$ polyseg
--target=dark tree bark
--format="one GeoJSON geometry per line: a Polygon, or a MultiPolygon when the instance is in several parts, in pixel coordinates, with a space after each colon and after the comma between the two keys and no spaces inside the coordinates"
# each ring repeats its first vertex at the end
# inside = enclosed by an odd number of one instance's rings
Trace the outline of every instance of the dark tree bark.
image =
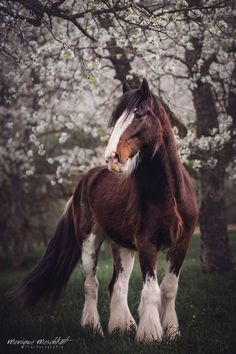
{"type": "MultiPolygon", "coordinates": [[[[225,166],[221,156],[218,156],[218,160],[217,165],[213,168],[204,163],[200,171],[200,190],[201,195],[199,219],[201,235],[201,258],[203,270],[207,272],[214,271],[230,271],[233,267],[232,258],[227,231],[227,225],[225,213],[225,202],[224,197],[225,193],[224,188],[225,166]]],[[[211,90],[211,86],[207,83],[202,84],[199,80],[196,87],[193,91],[194,105],[196,110],[197,120],[197,137],[208,136],[210,129],[218,127],[217,115],[214,98],[211,90]]]]}
{"type": "MultiPolygon", "coordinates": [[[[126,77],[131,73],[132,69],[131,62],[129,58],[128,60],[127,54],[125,48],[121,48],[116,46],[114,41],[108,44],[108,48],[110,56],[111,61],[115,71],[115,75],[114,78],[119,80],[122,84],[125,81],[127,81],[130,87],[135,89],[140,86],[141,82],[140,77],[136,74],[132,73],[131,78],[127,80],[126,77]],[[120,54],[119,59],[117,58],[117,54],[120,54]]],[[[172,125],[178,128],[179,134],[182,138],[187,135],[187,130],[185,126],[177,117],[171,110],[167,104],[163,100],[159,98],[164,107],[168,114],[172,125]]]]}
{"type": "Polygon", "coordinates": [[[138,88],[141,83],[140,79],[137,74],[132,74],[132,78],[127,80],[126,78],[129,73],[130,75],[131,69],[131,65],[130,61],[127,56],[125,48],[121,48],[115,45],[115,42],[109,44],[109,47],[110,59],[114,68],[116,73],[114,78],[119,80],[122,84],[125,80],[126,81],[128,82],[131,88],[138,88]],[[120,55],[120,58],[118,59],[117,55],[120,55]]]}
{"type": "MultiPolygon", "coordinates": [[[[225,202],[224,198],[225,194],[224,186],[225,170],[227,162],[224,158],[224,151],[216,153],[217,165],[213,168],[207,164],[208,157],[206,152],[199,151],[202,155],[202,166],[200,170],[200,204],[199,219],[201,235],[201,258],[203,270],[207,272],[214,271],[228,271],[233,268],[233,264],[227,230],[227,225],[225,211],[225,202]]],[[[213,128],[219,129],[216,105],[216,99],[213,94],[212,88],[210,83],[204,82],[200,79],[209,74],[210,65],[216,60],[216,53],[213,52],[208,58],[205,58],[199,70],[200,77],[196,83],[196,87],[192,90],[194,107],[196,112],[196,123],[197,137],[208,136],[213,128]]],[[[185,49],[185,57],[190,78],[193,77],[198,61],[201,57],[204,37],[204,31],[197,37],[191,37],[193,49],[185,49]]],[[[199,3],[194,0],[188,3],[190,7],[199,3]]]]}
{"type": "Polygon", "coordinates": [[[6,236],[7,222],[7,218],[2,218],[4,219],[0,220],[0,245],[4,254],[8,254],[9,252],[9,241],[6,236]]]}
{"type": "MultiPolygon", "coordinates": [[[[233,123],[232,121],[231,132],[231,143],[226,146],[225,145],[224,158],[227,162],[232,162],[232,160],[236,155],[236,148],[235,144],[236,136],[236,129],[235,131],[236,123],[236,62],[235,65],[231,78],[231,82],[230,82],[228,99],[227,110],[228,115],[232,117],[233,123]]],[[[236,52],[236,47],[235,50],[236,52]]]]}
{"type": "Polygon", "coordinates": [[[22,197],[21,188],[21,183],[20,178],[18,174],[13,174],[11,177],[11,185],[10,196],[11,200],[10,225],[10,231],[12,235],[13,247],[13,252],[12,263],[15,268],[19,268],[22,264],[24,260],[25,254],[24,240],[22,232],[22,204],[21,195],[22,197]]]}
{"type": "Polygon", "coordinates": [[[8,254],[10,250],[10,244],[9,239],[7,236],[7,232],[9,216],[9,198],[8,187],[6,183],[2,183],[0,187],[0,198],[1,202],[0,207],[0,247],[1,247],[4,254],[8,254]]]}
{"type": "Polygon", "coordinates": [[[201,196],[202,194],[199,217],[201,236],[201,257],[202,267],[205,272],[216,271],[230,271],[233,267],[232,257],[229,242],[227,231],[227,225],[225,213],[224,186],[224,178],[225,170],[223,166],[217,165],[214,170],[205,168],[200,172],[201,180],[201,196]]]}

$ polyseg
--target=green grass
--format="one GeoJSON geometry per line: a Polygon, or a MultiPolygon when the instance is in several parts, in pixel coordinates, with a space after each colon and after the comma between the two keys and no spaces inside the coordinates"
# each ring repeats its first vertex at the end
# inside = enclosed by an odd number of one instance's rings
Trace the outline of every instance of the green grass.
{"type": "MultiPolygon", "coordinates": [[[[0,314],[1,322],[0,326],[1,346],[0,353],[43,353],[47,352],[60,353],[101,353],[105,354],[116,353],[184,353],[188,354],[199,353],[236,353],[236,290],[235,273],[225,274],[205,274],[201,272],[199,256],[200,243],[199,235],[194,235],[190,249],[181,274],[176,305],[182,335],[176,340],[172,342],[165,341],[148,344],[135,342],[133,333],[122,335],[118,333],[108,336],[107,328],[109,309],[107,286],[111,278],[112,266],[110,257],[105,251],[101,252],[97,273],[100,284],[98,306],[105,336],[94,335],[91,330],[80,327],[80,320],[83,304],[83,278],[80,266],[73,273],[67,288],[58,304],[53,309],[43,303],[36,307],[30,312],[19,308],[15,303],[10,300],[6,294],[7,290],[19,282],[38,259],[40,252],[37,252],[28,259],[28,265],[24,271],[16,272],[11,270],[8,259],[1,257],[0,262],[1,269],[0,298],[0,314]],[[63,349],[22,349],[16,346],[6,344],[7,339],[52,339],[59,336],[63,338],[70,337],[73,341],[66,344],[63,349]]],[[[130,283],[129,300],[130,309],[136,320],[139,320],[137,311],[142,283],[138,262],[136,262],[130,283]]],[[[163,277],[164,259],[163,255],[159,258],[158,267],[159,280],[163,277]]],[[[236,250],[236,232],[230,232],[231,243],[234,254],[236,250]]]]}

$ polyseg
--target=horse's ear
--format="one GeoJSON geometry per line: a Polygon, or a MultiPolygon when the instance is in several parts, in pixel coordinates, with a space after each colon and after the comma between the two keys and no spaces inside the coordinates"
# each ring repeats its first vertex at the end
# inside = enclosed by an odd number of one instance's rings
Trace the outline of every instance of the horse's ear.
{"type": "Polygon", "coordinates": [[[148,98],[150,95],[150,91],[148,83],[146,79],[144,77],[140,87],[140,90],[144,98],[148,98]]]}
{"type": "Polygon", "coordinates": [[[126,93],[126,92],[131,90],[131,88],[127,82],[128,81],[124,81],[122,86],[123,94],[126,93]]]}

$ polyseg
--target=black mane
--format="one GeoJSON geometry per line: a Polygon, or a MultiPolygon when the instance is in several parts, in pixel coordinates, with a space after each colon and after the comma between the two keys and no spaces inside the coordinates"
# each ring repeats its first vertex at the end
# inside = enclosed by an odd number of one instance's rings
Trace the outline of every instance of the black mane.
{"type": "Polygon", "coordinates": [[[121,96],[117,105],[112,114],[112,116],[109,122],[109,127],[113,127],[122,114],[126,111],[126,116],[123,118],[125,119],[128,117],[131,112],[135,110],[139,111],[146,112],[150,109],[158,116],[160,113],[160,105],[159,100],[151,91],[149,97],[144,97],[141,90],[139,89],[131,89],[131,90],[125,93],[121,96]]]}
{"type": "Polygon", "coordinates": [[[118,103],[118,104],[112,114],[109,124],[110,127],[114,126],[117,121],[124,112],[126,110],[127,114],[125,118],[127,118],[130,113],[135,109],[139,110],[143,110],[147,109],[148,105],[148,100],[143,98],[143,97],[142,93],[140,89],[132,89],[122,95],[118,103]]]}

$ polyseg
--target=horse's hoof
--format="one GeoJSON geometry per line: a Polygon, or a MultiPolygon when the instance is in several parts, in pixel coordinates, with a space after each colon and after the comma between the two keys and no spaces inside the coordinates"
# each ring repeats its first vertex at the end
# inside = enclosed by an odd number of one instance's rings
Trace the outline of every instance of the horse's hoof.
{"type": "Polygon", "coordinates": [[[108,326],[108,332],[111,334],[116,331],[124,332],[129,331],[135,331],[137,330],[137,326],[135,321],[132,316],[128,319],[122,320],[115,320],[117,321],[110,320],[108,326]]]}

